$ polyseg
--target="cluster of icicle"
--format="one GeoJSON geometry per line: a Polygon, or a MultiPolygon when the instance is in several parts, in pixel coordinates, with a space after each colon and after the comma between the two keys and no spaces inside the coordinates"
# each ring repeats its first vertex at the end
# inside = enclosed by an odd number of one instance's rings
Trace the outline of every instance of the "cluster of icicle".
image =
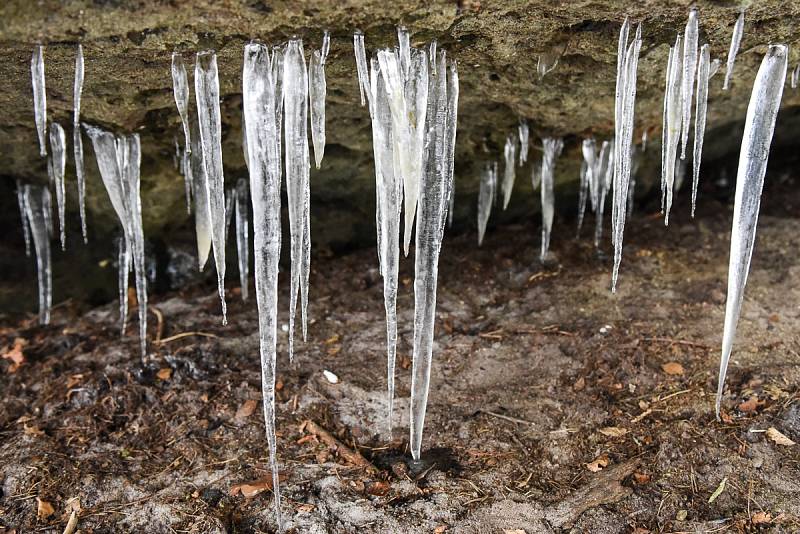
{"type": "Polygon", "coordinates": [[[376,216],[379,266],[384,282],[384,295],[387,329],[388,427],[391,434],[397,331],[396,299],[397,295],[401,212],[404,213],[403,245],[407,256],[413,227],[416,219],[415,273],[414,293],[415,297],[412,373],[410,439],[412,456],[419,460],[431,370],[439,254],[452,193],[454,157],[459,84],[456,63],[446,59],[446,51],[437,48],[435,41],[425,48],[411,48],[409,32],[401,26],[397,31],[398,47],[377,50],[367,62],[363,33],[354,34],[354,46],[362,103],[368,103],[372,125],[376,178],[376,216]]]}

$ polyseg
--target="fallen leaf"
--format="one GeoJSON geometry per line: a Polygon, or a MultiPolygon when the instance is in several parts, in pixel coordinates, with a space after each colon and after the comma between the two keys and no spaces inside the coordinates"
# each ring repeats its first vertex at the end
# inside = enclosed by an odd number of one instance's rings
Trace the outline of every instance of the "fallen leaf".
{"type": "Polygon", "coordinates": [[[235,419],[240,421],[247,418],[253,414],[258,404],[256,400],[252,399],[248,399],[238,408],[235,415],[235,419]]]}
{"type": "Polygon", "coordinates": [[[309,504],[307,503],[301,505],[297,507],[297,511],[300,513],[309,513],[313,511],[315,507],[313,504],[309,504]]]}
{"type": "Polygon", "coordinates": [[[83,378],[83,374],[75,374],[70,376],[69,376],[67,380],[67,386],[66,384],[67,389],[71,389],[75,386],[80,384],[83,378]]]}
{"type": "Polygon", "coordinates": [[[761,524],[768,524],[772,522],[772,518],[770,513],[765,512],[757,512],[752,515],[751,520],[752,524],[756,525],[761,524]]]}
{"type": "Polygon", "coordinates": [[[338,333],[325,340],[325,344],[331,345],[339,341],[340,337],[338,333]]]}
{"type": "Polygon", "coordinates": [[[527,534],[525,530],[521,529],[504,529],[503,533],[506,534],[527,534]]]}
{"type": "Polygon", "coordinates": [[[607,455],[603,454],[591,462],[585,465],[588,470],[594,473],[598,472],[609,465],[609,459],[607,455]]]}
{"type": "Polygon", "coordinates": [[[643,473],[635,472],[633,475],[635,482],[640,485],[644,485],[650,482],[651,478],[651,476],[647,474],[643,473]]]}
{"type": "Polygon", "coordinates": [[[45,519],[49,517],[55,513],[54,507],[48,502],[41,499],[37,497],[37,517],[41,519],[45,519]]]}
{"type": "Polygon", "coordinates": [[[637,527],[633,529],[632,534],[650,534],[651,531],[645,528],[639,527],[637,527]]]}
{"type": "Polygon", "coordinates": [[[623,436],[628,433],[627,429],[620,427],[613,426],[611,427],[605,427],[600,429],[599,432],[604,435],[610,437],[619,437],[623,436]]]}
{"type": "Polygon", "coordinates": [[[727,477],[724,477],[716,489],[709,498],[708,503],[709,504],[713,503],[723,492],[725,488],[727,481],[727,477]]]}
{"type": "Polygon", "coordinates": [[[680,509],[676,514],[676,520],[679,521],[685,521],[688,515],[688,511],[684,509],[680,509]]]}
{"type": "Polygon", "coordinates": [[[754,412],[761,406],[766,403],[763,401],[759,401],[758,396],[752,396],[747,400],[739,404],[738,408],[741,412],[748,413],[754,412]]]}
{"type": "Polygon", "coordinates": [[[22,349],[28,342],[22,338],[16,338],[12,347],[2,354],[2,358],[5,359],[10,360],[11,364],[7,371],[10,374],[14,374],[25,361],[25,357],[22,349]]]}
{"type": "Polygon", "coordinates": [[[67,524],[62,534],[74,534],[76,530],[78,523],[78,514],[74,509],[70,514],[67,524]]]}
{"type": "Polygon", "coordinates": [[[336,356],[341,350],[341,345],[335,345],[330,347],[329,347],[327,351],[328,356],[336,356]]]}
{"type": "Polygon", "coordinates": [[[585,387],[585,379],[584,377],[580,377],[573,385],[573,390],[577,392],[582,391],[585,387]]]}
{"type": "MultiPolygon", "coordinates": [[[[229,492],[231,496],[235,496],[241,493],[246,498],[251,498],[265,491],[272,491],[273,485],[272,475],[270,474],[254,481],[233,485],[229,492]]],[[[278,476],[280,481],[285,480],[286,475],[282,473],[278,476]]]]}
{"type": "Polygon", "coordinates": [[[795,442],[779,431],[773,427],[769,427],[766,432],[766,436],[775,443],[779,445],[786,446],[792,446],[796,444],[795,442]]]}
{"type": "Polygon", "coordinates": [[[172,370],[171,368],[161,368],[157,373],[157,377],[162,380],[168,380],[171,378],[172,370]]]}
{"type": "Polygon", "coordinates": [[[669,362],[662,365],[661,367],[664,372],[669,375],[675,376],[676,375],[681,375],[685,372],[681,364],[676,362],[669,362]]]}
{"type": "Polygon", "coordinates": [[[45,435],[45,432],[33,425],[28,425],[27,423],[23,423],[23,429],[25,434],[31,436],[39,437],[45,435]]]}
{"type": "Polygon", "coordinates": [[[447,531],[447,527],[443,525],[438,525],[440,526],[435,527],[433,532],[435,533],[433,534],[442,534],[447,531]]]}
{"type": "Polygon", "coordinates": [[[384,481],[377,481],[367,486],[367,492],[372,495],[378,496],[382,496],[386,495],[389,491],[390,487],[389,483],[384,481]]]}

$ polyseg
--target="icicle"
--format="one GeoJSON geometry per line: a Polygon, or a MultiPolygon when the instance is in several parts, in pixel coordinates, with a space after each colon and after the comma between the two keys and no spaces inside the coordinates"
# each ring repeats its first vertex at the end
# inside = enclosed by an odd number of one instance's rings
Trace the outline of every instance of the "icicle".
{"type": "Polygon", "coordinates": [[[131,266],[131,260],[130,253],[127,247],[125,237],[121,236],[118,240],[118,288],[119,308],[120,330],[120,335],[124,337],[127,323],[128,309],[128,278],[131,266]]]}
{"type": "Polygon", "coordinates": [[[555,160],[561,154],[563,147],[563,140],[559,138],[544,138],[542,140],[544,151],[542,162],[541,200],[542,210],[542,236],[540,257],[540,261],[544,262],[548,252],[552,227],[555,206],[554,205],[554,182],[555,160]]]}
{"type": "Polygon", "coordinates": [[[681,111],[681,85],[682,75],[681,62],[678,55],[682,45],[682,36],[678,35],[673,49],[672,60],[669,66],[670,76],[666,97],[666,122],[665,126],[666,134],[665,150],[663,154],[663,163],[662,172],[664,173],[663,186],[665,190],[665,225],[668,225],[672,202],[675,178],[675,168],[682,124],[681,111]]]}
{"type": "Polygon", "coordinates": [[[696,113],[694,140],[693,167],[692,198],[692,204],[691,215],[694,219],[699,179],[699,175],[702,156],[703,143],[706,121],[710,56],[709,45],[705,43],[701,49],[698,69],[696,113]]]}
{"type": "Polygon", "coordinates": [[[329,32],[325,30],[323,40],[322,51],[312,50],[309,68],[309,84],[308,88],[310,104],[311,126],[316,168],[320,168],[324,152],[326,139],[325,134],[325,106],[326,94],[325,63],[330,40],[329,32]]]}
{"type": "Polygon", "coordinates": [[[195,69],[195,88],[200,138],[205,178],[205,184],[211,221],[211,237],[217,273],[218,288],[222,309],[222,323],[227,325],[227,311],[224,282],[225,276],[225,212],[224,181],[222,160],[220,102],[218,73],[216,55],[214,51],[206,51],[197,53],[195,69]]]}
{"type": "Polygon", "coordinates": [[[26,256],[30,257],[31,251],[31,231],[27,216],[25,205],[25,185],[24,187],[18,179],[16,182],[16,190],[19,210],[21,218],[23,235],[24,239],[26,256]]]}
{"type": "Polygon", "coordinates": [[[697,16],[697,8],[690,9],[687,25],[685,29],[683,56],[681,95],[682,123],[681,148],[681,159],[685,159],[685,153],[688,140],[691,123],[692,99],[697,66],[698,54],[698,36],[699,32],[697,16]]]}
{"type": "Polygon", "coordinates": [[[225,223],[225,230],[226,242],[230,231],[230,226],[233,219],[234,204],[236,195],[236,191],[234,187],[225,189],[225,212],[226,216],[225,223]]]}
{"type": "Polygon", "coordinates": [[[187,72],[181,55],[177,52],[172,52],[172,58],[171,71],[173,83],[173,92],[176,105],[183,127],[185,139],[185,150],[190,153],[192,144],[190,136],[189,115],[189,104],[190,92],[187,72]]]}
{"type": "Polygon", "coordinates": [[[299,292],[301,303],[301,321],[304,341],[306,337],[307,319],[308,285],[310,268],[309,179],[310,166],[307,127],[308,84],[306,67],[301,40],[291,39],[288,44],[284,57],[283,76],[284,90],[286,178],[291,242],[291,287],[289,309],[289,350],[290,362],[293,357],[294,339],[294,322],[297,299],[299,292]]]}
{"type": "Polygon", "coordinates": [[[458,86],[458,77],[455,63],[451,63],[447,77],[444,54],[440,50],[439,57],[438,74],[431,85],[432,92],[427,96],[435,102],[430,108],[426,122],[427,139],[425,153],[425,171],[422,176],[419,192],[419,215],[417,225],[415,257],[415,305],[410,417],[411,421],[410,442],[412,456],[416,461],[420,458],[422,434],[430,382],[439,258],[446,217],[448,193],[454,178],[442,160],[447,158],[447,125],[450,120],[455,124],[455,117],[449,119],[448,114],[457,112],[458,86]]]}
{"type": "Polygon", "coordinates": [[[366,54],[365,49],[364,36],[361,31],[356,31],[354,34],[354,48],[358,78],[361,102],[361,106],[364,106],[366,102],[365,97],[369,97],[369,85],[366,54]]]}
{"type": "Polygon", "coordinates": [[[404,80],[409,79],[409,70],[411,66],[411,61],[410,38],[408,30],[404,27],[400,26],[397,29],[399,59],[401,74],[404,80]]]}
{"type": "Polygon", "coordinates": [[[140,349],[143,361],[146,355],[146,342],[147,282],[146,278],[140,192],[140,169],[141,153],[140,140],[138,134],[116,137],[112,134],[95,127],[84,125],[92,141],[100,173],[111,202],[123,228],[124,239],[120,247],[120,296],[122,329],[124,334],[125,319],[127,311],[127,274],[132,264],[135,277],[139,316],[140,349]]]}
{"type": "Polygon", "coordinates": [[[258,310],[263,407],[273,486],[274,505],[278,530],[282,530],[279,478],[277,459],[275,425],[275,380],[276,368],[278,264],[281,244],[280,201],[281,182],[280,123],[276,113],[280,106],[280,94],[277,90],[277,81],[272,70],[277,54],[273,55],[272,65],[270,65],[269,51],[265,45],[252,43],[245,46],[243,74],[243,111],[248,125],[247,137],[251,197],[253,212],[255,283],[258,310]]]}
{"type": "Polygon", "coordinates": [[[621,113],[617,118],[618,123],[617,128],[618,136],[616,140],[617,156],[614,160],[612,219],[612,240],[614,247],[614,263],[612,273],[612,292],[615,292],[622,255],[622,250],[632,165],[632,155],[635,148],[633,144],[634,114],[639,54],[642,42],[641,35],[641,25],[639,25],[632,42],[627,47],[624,58],[622,78],[617,80],[621,84],[622,100],[621,113]]]}
{"type": "MultiPolygon", "coordinates": [[[[534,162],[531,167],[532,167],[531,172],[531,179],[532,187],[534,191],[540,187],[541,179],[541,164],[534,162]]],[[[495,202],[497,198],[497,194],[495,200],[495,202]]]]}
{"type": "Polygon", "coordinates": [[[660,182],[661,188],[661,214],[665,213],[667,165],[666,164],[668,148],[667,138],[668,138],[668,120],[669,99],[675,53],[675,47],[670,47],[665,77],[665,86],[663,106],[662,128],[661,151],[661,178],[660,182]]]}
{"type": "Polygon", "coordinates": [[[88,241],[85,207],[85,185],[84,164],[83,147],[80,123],[81,98],[84,79],[84,59],[82,45],[78,44],[75,63],[75,75],[73,91],[73,142],[75,166],[78,191],[79,211],[82,235],[85,245],[88,241]]]}
{"type": "Polygon", "coordinates": [[[55,185],[61,245],[62,250],[65,250],[66,239],[65,228],[65,193],[66,143],[65,131],[59,123],[51,123],[49,134],[50,142],[52,171],[55,185]]]}
{"type": "Polygon", "coordinates": [[[212,244],[212,223],[209,209],[208,194],[206,187],[205,166],[203,162],[203,151],[200,140],[199,127],[196,116],[190,115],[190,123],[192,150],[184,155],[188,163],[186,171],[192,185],[197,249],[198,253],[198,268],[202,273],[208,260],[212,244]]]}
{"type": "Polygon", "coordinates": [[[518,130],[520,145],[519,162],[519,166],[523,166],[523,164],[527,161],[529,148],[529,126],[526,120],[522,120],[519,125],[518,130]]]}
{"type": "Polygon", "coordinates": [[[559,60],[559,55],[551,53],[547,53],[538,55],[537,64],[537,75],[540,80],[547,74],[555,69],[558,64],[559,60]]]}
{"type": "Polygon", "coordinates": [[[373,147],[376,175],[376,220],[378,227],[378,253],[383,281],[383,291],[386,320],[387,345],[388,435],[391,436],[394,393],[395,385],[395,370],[397,335],[397,322],[396,301],[398,286],[398,267],[400,252],[399,245],[403,179],[395,170],[394,163],[392,116],[385,80],[381,73],[378,60],[374,58],[371,63],[370,86],[370,99],[372,110],[373,147]]]}
{"type": "Polygon", "coordinates": [[[718,72],[720,68],[721,64],[721,62],[719,58],[715,58],[710,64],[709,69],[709,79],[714,77],[718,72]]]}
{"type": "Polygon", "coordinates": [[[429,70],[432,76],[437,76],[437,40],[432,40],[429,46],[429,51],[428,55],[429,61],[429,70]]]}
{"type": "MultiPolygon", "coordinates": [[[[445,125],[444,156],[444,176],[450,176],[450,185],[448,191],[448,205],[447,209],[448,227],[452,226],[455,196],[454,167],[455,145],[457,125],[457,110],[452,106],[457,106],[458,100],[458,95],[453,95],[451,90],[448,95],[447,119],[445,125]]],[[[454,61],[450,67],[450,73],[451,83],[453,82],[452,78],[456,78],[455,86],[457,91],[457,68],[454,61]]]]}
{"type": "Polygon", "coordinates": [[[34,50],[31,61],[31,70],[35,120],[39,142],[40,152],[40,156],[44,158],[47,154],[46,143],[46,125],[47,121],[46,106],[46,99],[45,76],[43,53],[43,47],[39,44],[34,50]]]}
{"type": "MultiPolygon", "coordinates": [[[[45,225],[48,231],[48,235],[52,238],[54,234],[54,228],[52,218],[52,202],[50,193],[50,189],[45,188],[42,197],[45,225]]],[[[48,161],[48,168],[53,168],[48,159],[48,161]]]]}
{"type": "Polygon", "coordinates": [[[485,164],[481,174],[478,201],[478,213],[477,217],[478,231],[478,246],[481,246],[485,233],[496,191],[496,181],[497,163],[494,162],[485,164]]]}
{"type": "Polygon", "coordinates": [[[23,200],[26,219],[32,235],[36,253],[39,303],[39,322],[43,325],[49,324],[52,301],[52,276],[50,238],[46,221],[46,212],[49,208],[49,190],[37,186],[25,185],[23,191],[23,200]]]}
{"type": "Polygon", "coordinates": [[[502,184],[503,194],[503,209],[505,210],[510,200],[515,178],[515,169],[517,142],[515,135],[511,134],[506,139],[504,150],[505,163],[504,170],[504,175],[502,184]]]}
{"type": "Polygon", "coordinates": [[[579,235],[582,227],[587,201],[591,187],[594,182],[593,172],[596,165],[596,143],[594,139],[585,139],[582,143],[582,152],[583,160],[580,171],[579,199],[577,227],[577,235],[579,235]]]}
{"type": "Polygon", "coordinates": [[[796,89],[798,86],[798,82],[800,79],[800,63],[798,63],[798,64],[792,72],[791,76],[791,80],[790,84],[792,89],[796,89]]]}
{"type": "Polygon", "coordinates": [[[648,130],[644,129],[642,133],[641,142],[641,148],[642,154],[646,152],[647,143],[648,139],[648,130]]]}
{"type": "Polygon", "coordinates": [[[737,19],[732,33],[730,46],[727,59],[726,72],[723,86],[723,90],[728,90],[733,71],[735,59],[739,49],[743,34],[744,22],[744,11],[742,11],[737,19]]]}
{"type": "Polygon", "coordinates": [[[242,300],[247,302],[249,286],[248,282],[249,276],[249,219],[248,206],[250,202],[249,197],[249,189],[247,179],[240,179],[237,183],[235,193],[236,242],[242,300]]]}
{"type": "Polygon", "coordinates": [[[787,72],[788,48],[783,45],[774,45],[769,47],[757,74],[747,112],[737,174],[728,279],[728,287],[718,386],[716,400],[716,415],[719,420],[722,395],[727,369],[741,309],[744,289],[747,281],[755,238],[760,205],[760,201],[777,114],[779,109],[787,72]]]}
{"type": "Polygon", "coordinates": [[[604,142],[598,164],[598,168],[594,174],[598,181],[596,207],[595,211],[596,217],[596,221],[594,241],[595,248],[599,248],[602,235],[603,223],[605,200],[613,179],[613,175],[616,146],[614,142],[604,142]]]}

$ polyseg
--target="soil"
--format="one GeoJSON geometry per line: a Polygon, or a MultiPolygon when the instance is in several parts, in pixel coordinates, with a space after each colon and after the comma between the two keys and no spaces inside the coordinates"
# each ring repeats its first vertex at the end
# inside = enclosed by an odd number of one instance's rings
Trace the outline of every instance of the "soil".
{"type": "MultiPolygon", "coordinates": [[[[421,461],[411,462],[407,444],[413,297],[413,259],[401,261],[400,330],[397,401],[392,440],[386,436],[385,331],[380,279],[374,250],[366,249],[342,257],[314,257],[308,342],[296,344],[295,363],[286,362],[286,333],[279,338],[278,440],[285,525],[288,532],[508,532],[694,532],[797,531],[800,527],[800,445],[780,444],[771,428],[800,443],[800,290],[795,282],[800,275],[797,183],[768,181],[754,258],[719,422],[713,412],[726,285],[730,215],[729,202],[702,191],[696,220],[689,217],[687,189],[680,194],[668,229],[656,208],[642,209],[629,221],[619,291],[611,295],[609,250],[595,252],[586,226],[580,239],[574,239],[574,220],[556,219],[551,256],[544,268],[538,261],[538,221],[490,228],[480,250],[472,233],[446,238],[442,254],[432,381],[421,461]],[[335,372],[340,382],[331,384],[321,371],[335,372]],[[324,430],[340,441],[335,451],[324,430]],[[371,466],[358,466],[358,452],[371,466]]],[[[270,474],[262,422],[255,302],[242,303],[232,282],[228,292],[229,325],[223,328],[212,284],[152,298],[148,363],[140,363],[135,323],[121,340],[114,302],[79,316],[68,303],[56,308],[51,327],[36,326],[33,318],[4,324],[0,333],[4,357],[0,362],[0,532],[62,532],[73,510],[81,532],[272,532],[276,529],[270,492],[261,479],[270,474]]],[[[289,287],[283,278],[280,306],[284,322],[289,287]]]]}

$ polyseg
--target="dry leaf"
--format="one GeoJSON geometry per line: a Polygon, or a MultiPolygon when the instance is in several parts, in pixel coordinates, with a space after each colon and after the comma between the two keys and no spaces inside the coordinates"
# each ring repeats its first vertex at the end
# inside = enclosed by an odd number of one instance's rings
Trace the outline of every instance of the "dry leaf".
{"type": "Polygon", "coordinates": [[[503,533],[506,534],[527,534],[525,530],[521,529],[504,529],[503,533]]]}
{"type": "Polygon", "coordinates": [[[739,404],[738,409],[742,412],[747,413],[754,412],[761,406],[766,403],[763,401],[759,401],[758,396],[752,396],[747,400],[739,404]]]}
{"type": "MultiPolygon", "coordinates": [[[[273,487],[273,482],[272,475],[270,474],[266,476],[251,482],[242,483],[232,486],[229,492],[231,496],[235,496],[240,493],[246,498],[251,498],[265,491],[271,491],[273,487]]],[[[285,480],[286,475],[282,473],[278,476],[280,481],[285,480]]]]}
{"type": "Polygon", "coordinates": [[[577,392],[582,391],[585,387],[585,379],[584,377],[580,377],[573,385],[573,390],[577,392]]]}
{"type": "Polygon", "coordinates": [[[238,408],[234,418],[240,421],[247,418],[253,414],[257,406],[257,401],[253,399],[248,399],[238,408]]]}
{"type": "Polygon", "coordinates": [[[588,470],[594,473],[601,471],[603,468],[607,467],[609,463],[609,459],[607,455],[603,454],[591,462],[585,465],[588,470]]]}
{"type": "Polygon", "coordinates": [[[751,520],[752,524],[756,525],[761,524],[768,524],[772,522],[772,518],[770,513],[765,512],[757,512],[752,515],[751,520]]]}
{"type": "Polygon", "coordinates": [[[796,443],[775,428],[773,427],[769,427],[766,432],[767,437],[775,443],[779,445],[786,446],[792,446],[796,444],[796,443]]]}
{"type": "Polygon", "coordinates": [[[73,510],[70,514],[67,524],[62,534],[72,534],[76,531],[78,523],[78,517],[77,512],[73,510]]]}
{"type": "Polygon", "coordinates": [[[37,517],[41,519],[45,519],[49,517],[55,513],[54,507],[48,502],[41,499],[37,497],[37,517]]]}
{"type": "Polygon", "coordinates": [[[669,362],[662,365],[661,367],[664,372],[669,375],[681,375],[685,372],[681,364],[676,362],[669,362]]]}
{"type": "Polygon", "coordinates": [[[24,433],[27,435],[37,437],[44,436],[45,432],[41,430],[37,427],[33,425],[29,425],[26,423],[24,423],[23,426],[24,433]]]}
{"type": "Polygon", "coordinates": [[[446,532],[447,528],[445,525],[440,525],[434,528],[434,534],[443,534],[446,532]]]}
{"type": "Polygon", "coordinates": [[[162,380],[166,380],[165,381],[170,379],[172,374],[172,369],[170,368],[161,368],[157,373],[157,377],[162,380]]]}
{"type": "Polygon", "coordinates": [[[83,378],[83,374],[75,374],[68,377],[66,386],[68,390],[69,389],[73,388],[75,386],[80,384],[83,378]]]}
{"type": "Polygon", "coordinates": [[[650,482],[651,478],[650,475],[643,473],[635,472],[633,475],[635,482],[640,485],[644,485],[650,482]]]}
{"type": "Polygon", "coordinates": [[[390,488],[390,483],[383,481],[377,481],[367,486],[367,492],[372,495],[379,496],[384,496],[389,492],[390,488]]]}
{"type": "Polygon", "coordinates": [[[599,432],[604,435],[610,437],[619,437],[623,436],[628,433],[627,429],[620,427],[613,426],[611,427],[605,427],[600,429],[599,432]]]}
{"type": "Polygon", "coordinates": [[[325,344],[331,345],[339,341],[340,337],[341,336],[337,333],[325,340],[325,344]]]}
{"type": "Polygon", "coordinates": [[[5,359],[10,360],[11,364],[8,369],[9,374],[15,373],[25,361],[25,359],[22,348],[28,343],[24,338],[16,338],[12,347],[2,354],[2,358],[5,359]]]}
{"type": "Polygon", "coordinates": [[[297,511],[300,513],[309,513],[313,511],[315,507],[313,504],[309,504],[307,503],[301,505],[297,507],[297,511]]]}

